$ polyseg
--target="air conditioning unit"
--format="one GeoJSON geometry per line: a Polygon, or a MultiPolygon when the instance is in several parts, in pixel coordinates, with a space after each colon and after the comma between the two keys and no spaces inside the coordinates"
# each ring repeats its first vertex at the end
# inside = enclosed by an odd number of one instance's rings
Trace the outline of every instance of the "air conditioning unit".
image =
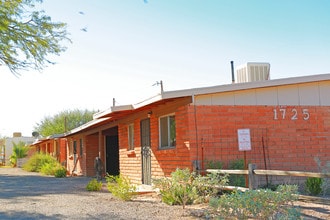
{"type": "Polygon", "coordinates": [[[237,67],[237,82],[240,83],[248,82],[259,81],[269,80],[270,78],[270,64],[268,63],[263,63],[249,62],[245,64],[237,67]]]}

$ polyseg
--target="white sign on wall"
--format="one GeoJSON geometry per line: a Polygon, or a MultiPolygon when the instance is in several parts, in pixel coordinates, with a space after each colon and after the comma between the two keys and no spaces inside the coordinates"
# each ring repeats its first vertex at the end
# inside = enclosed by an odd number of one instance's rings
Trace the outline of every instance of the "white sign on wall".
{"type": "Polygon", "coordinates": [[[246,151],[251,150],[251,142],[250,133],[250,129],[238,129],[237,134],[238,132],[238,143],[239,151],[246,151]]]}

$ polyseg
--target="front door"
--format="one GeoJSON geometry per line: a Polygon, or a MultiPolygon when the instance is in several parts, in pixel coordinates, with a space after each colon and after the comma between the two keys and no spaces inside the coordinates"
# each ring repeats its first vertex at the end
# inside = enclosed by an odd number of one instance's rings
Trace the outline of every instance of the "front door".
{"type": "Polygon", "coordinates": [[[110,175],[119,175],[119,149],[118,136],[116,135],[112,136],[106,136],[106,173],[110,175]]]}
{"type": "Polygon", "coordinates": [[[145,119],[140,122],[141,141],[141,145],[142,171],[142,184],[152,185],[151,184],[151,155],[150,136],[150,119],[145,119]]]}

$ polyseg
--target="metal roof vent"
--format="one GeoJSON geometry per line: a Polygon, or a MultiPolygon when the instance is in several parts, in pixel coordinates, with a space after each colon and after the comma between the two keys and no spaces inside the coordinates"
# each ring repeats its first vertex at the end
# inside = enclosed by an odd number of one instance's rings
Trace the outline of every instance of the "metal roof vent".
{"type": "Polygon", "coordinates": [[[263,63],[249,62],[247,63],[242,65],[238,67],[237,68],[237,82],[240,83],[248,82],[259,81],[269,80],[270,78],[270,64],[268,63],[263,63]]]}

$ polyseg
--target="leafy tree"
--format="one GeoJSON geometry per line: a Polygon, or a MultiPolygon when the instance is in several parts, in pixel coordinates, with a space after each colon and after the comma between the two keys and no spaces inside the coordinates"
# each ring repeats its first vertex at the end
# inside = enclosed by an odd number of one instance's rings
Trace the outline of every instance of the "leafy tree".
{"type": "Polygon", "coordinates": [[[18,71],[21,70],[35,69],[41,71],[48,63],[54,63],[45,57],[51,54],[58,55],[66,50],[66,47],[59,43],[65,40],[71,42],[68,36],[65,23],[57,22],[53,22],[50,16],[45,15],[43,10],[37,11],[35,3],[42,3],[42,0],[0,0],[0,65],[6,65],[14,75],[19,75],[18,71]]]}
{"type": "Polygon", "coordinates": [[[59,113],[51,117],[52,116],[47,116],[39,123],[34,127],[35,130],[39,132],[39,134],[45,137],[51,135],[56,134],[60,134],[65,133],[65,132],[78,127],[83,124],[87,123],[93,119],[93,115],[95,111],[84,110],[80,110],[76,109],[77,110],[66,110],[59,113]]]}

